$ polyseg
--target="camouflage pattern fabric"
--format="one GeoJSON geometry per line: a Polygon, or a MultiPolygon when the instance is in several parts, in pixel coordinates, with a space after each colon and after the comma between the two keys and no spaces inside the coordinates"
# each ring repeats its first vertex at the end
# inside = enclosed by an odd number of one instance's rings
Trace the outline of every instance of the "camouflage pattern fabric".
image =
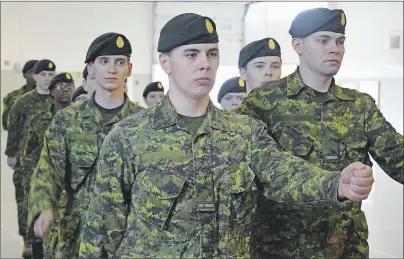
{"type": "Polygon", "coordinates": [[[26,231],[27,209],[26,205],[24,202],[24,193],[22,177],[21,169],[15,169],[13,175],[13,182],[15,189],[15,197],[17,205],[17,213],[18,221],[19,235],[20,235],[24,238],[24,242],[26,241],[25,236],[26,231]]]}
{"type": "Polygon", "coordinates": [[[233,257],[248,258],[251,254],[252,231],[251,226],[255,208],[254,187],[267,197],[280,201],[295,201],[301,203],[318,204],[324,203],[338,204],[337,191],[340,173],[325,171],[285,152],[278,152],[274,141],[268,136],[266,127],[257,120],[218,109],[210,102],[205,119],[195,135],[188,131],[186,126],[167,97],[153,108],[145,110],[117,124],[106,138],[101,149],[94,189],[80,247],[80,258],[114,257],[119,258],[229,258],[233,257]]]}
{"type": "Polygon", "coordinates": [[[17,98],[30,91],[34,89],[35,85],[34,87],[27,85],[25,85],[20,88],[11,92],[5,97],[3,99],[3,106],[2,121],[2,125],[4,130],[8,130],[8,115],[11,108],[17,98]]]}
{"type": "Polygon", "coordinates": [[[133,103],[125,96],[126,101],[120,113],[107,122],[103,121],[102,115],[96,107],[94,96],[90,99],[60,110],[54,117],[44,137],[44,147],[41,152],[40,159],[32,177],[31,190],[29,200],[29,222],[33,222],[36,216],[45,211],[51,211],[56,212],[55,222],[57,223],[58,239],[55,251],[55,257],[72,258],[77,256],[79,247],[81,225],[84,221],[93,186],[96,171],[95,166],[98,156],[98,152],[105,137],[112,128],[112,126],[123,118],[144,109],[133,103]],[[66,194],[66,202],[60,203],[60,196],[62,191],[66,194]]]}
{"type": "Polygon", "coordinates": [[[28,134],[28,125],[30,118],[36,114],[42,113],[47,110],[52,103],[52,99],[50,95],[46,96],[42,96],[37,93],[36,89],[35,89],[21,96],[16,100],[11,109],[9,114],[8,123],[9,128],[8,131],[7,145],[5,154],[9,157],[21,157],[26,141],[28,134]]]}
{"type": "MultiPolygon", "coordinates": [[[[280,148],[306,160],[326,170],[333,171],[340,171],[351,163],[358,161],[371,166],[369,153],[386,173],[399,183],[403,184],[403,137],[387,122],[370,96],[355,90],[342,88],[332,83],[328,93],[320,93],[304,85],[298,71],[278,81],[272,82],[252,91],[236,112],[249,115],[266,123],[269,133],[278,144],[280,148]]],[[[347,202],[341,207],[327,205],[309,208],[290,203],[277,203],[261,197],[259,201],[258,216],[255,223],[258,235],[255,256],[265,258],[271,257],[278,258],[343,258],[354,257],[367,258],[369,253],[367,240],[368,230],[365,215],[361,210],[361,204],[347,202]]]]}

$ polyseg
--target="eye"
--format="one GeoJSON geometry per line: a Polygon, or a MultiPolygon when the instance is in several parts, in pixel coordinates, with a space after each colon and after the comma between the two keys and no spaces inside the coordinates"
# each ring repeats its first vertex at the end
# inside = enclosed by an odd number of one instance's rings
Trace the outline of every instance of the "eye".
{"type": "Polygon", "coordinates": [[[186,57],[189,58],[193,59],[196,58],[197,54],[195,53],[190,53],[186,54],[186,57]]]}
{"type": "Polygon", "coordinates": [[[125,61],[123,60],[119,60],[118,59],[117,64],[121,66],[124,65],[125,65],[125,61]]]}
{"type": "Polygon", "coordinates": [[[255,65],[255,67],[260,69],[263,68],[263,65],[255,65]]]}
{"type": "Polygon", "coordinates": [[[218,55],[218,53],[214,52],[210,52],[209,54],[208,52],[208,57],[213,58],[217,57],[218,55]]]}

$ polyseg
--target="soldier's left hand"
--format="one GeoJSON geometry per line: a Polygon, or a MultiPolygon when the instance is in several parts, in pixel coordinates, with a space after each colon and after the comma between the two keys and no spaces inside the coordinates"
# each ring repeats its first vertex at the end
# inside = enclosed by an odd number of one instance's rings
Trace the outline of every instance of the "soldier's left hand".
{"type": "Polygon", "coordinates": [[[338,192],[339,198],[346,198],[353,201],[358,202],[367,199],[374,183],[373,172],[372,168],[360,162],[356,162],[349,165],[342,171],[340,181],[338,192]]]}

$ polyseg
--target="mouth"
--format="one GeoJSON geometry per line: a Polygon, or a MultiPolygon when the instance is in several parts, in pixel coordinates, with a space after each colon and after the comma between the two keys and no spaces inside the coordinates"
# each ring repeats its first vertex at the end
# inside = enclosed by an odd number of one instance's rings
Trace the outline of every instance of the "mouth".
{"type": "Polygon", "coordinates": [[[115,82],[117,79],[113,77],[108,77],[104,79],[107,81],[110,82],[115,82]]]}
{"type": "Polygon", "coordinates": [[[205,85],[209,83],[210,81],[211,80],[207,77],[202,77],[195,80],[195,82],[199,85],[205,85]]]}
{"type": "Polygon", "coordinates": [[[332,59],[327,61],[328,63],[339,64],[340,63],[339,60],[335,59],[332,59]]]}

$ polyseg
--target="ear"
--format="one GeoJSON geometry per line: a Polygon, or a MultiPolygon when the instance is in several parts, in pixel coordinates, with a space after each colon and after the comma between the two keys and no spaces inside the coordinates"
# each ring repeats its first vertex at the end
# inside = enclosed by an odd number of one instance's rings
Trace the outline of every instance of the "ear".
{"type": "Polygon", "coordinates": [[[94,75],[94,64],[95,63],[91,62],[87,64],[87,68],[89,75],[94,75]]]}
{"type": "Polygon", "coordinates": [[[171,74],[171,68],[170,57],[165,53],[160,53],[159,56],[159,62],[162,68],[168,76],[169,75],[171,74]]]}
{"type": "Polygon", "coordinates": [[[242,80],[246,81],[247,80],[246,69],[244,68],[240,68],[239,73],[242,80]]]}
{"type": "Polygon", "coordinates": [[[131,76],[133,66],[132,63],[129,63],[128,66],[128,72],[126,76],[129,77],[131,76]]]}
{"type": "Polygon", "coordinates": [[[33,74],[33,79],[34,77],[35,81],[38,81],[38,75],[37,74],[33,74]]]}
{"type": "Polygon", "coordinates": [[[303,51],[302,50],[303,39],[299,38],[293,38],[292,41],[292,46],[295,51],[299,56],[302,55],[303,51]]]}

